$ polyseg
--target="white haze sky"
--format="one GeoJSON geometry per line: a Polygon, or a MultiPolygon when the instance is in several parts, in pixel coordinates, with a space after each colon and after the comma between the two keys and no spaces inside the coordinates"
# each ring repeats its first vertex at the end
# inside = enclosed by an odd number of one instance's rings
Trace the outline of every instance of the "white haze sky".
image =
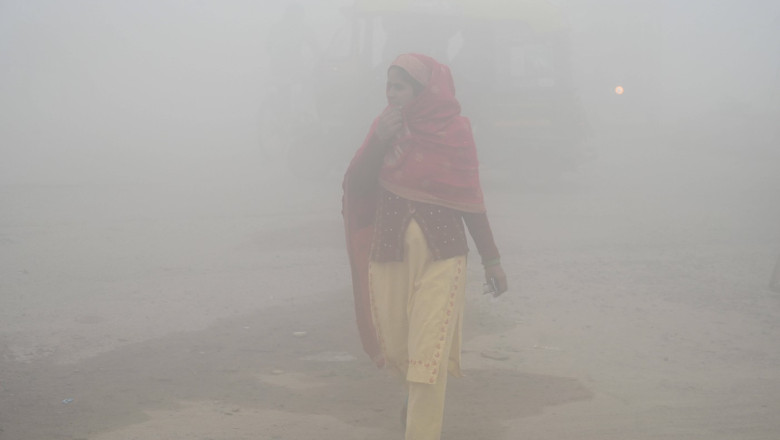
{"type": "MultiPolygon", "coordinates": [[[[178,181],[218,179],[229,173],[236,162],[251,160],[258,143],[257,120],[266,72],[264,40],[270,25],[282,16],[285,1],[235,1],[143,0],[128,1],[0,0],[0,184],[35,183],[84,183],[178,181]]],[[[589,0],[558,2],[567,14],[573,39],[574,77],[590,117],[598,130],[614,117],[619,122],[631,121],[631,115],[654,115],[665,127],[683,123],[703,129],[718,125],[735,111],[742,117],[756,118],[746,136],[770,136],[777,119],[780,81],[780,2],[767,0],[729,1],[646,1],[589,0]],[[612,90],[618,83],[626,87],[625,100],[616,111],[612,90]]],[[[330,36],[345,23],[337,9],[350,1],[305,1],[309,24],[325,47],[330,36]]]]}

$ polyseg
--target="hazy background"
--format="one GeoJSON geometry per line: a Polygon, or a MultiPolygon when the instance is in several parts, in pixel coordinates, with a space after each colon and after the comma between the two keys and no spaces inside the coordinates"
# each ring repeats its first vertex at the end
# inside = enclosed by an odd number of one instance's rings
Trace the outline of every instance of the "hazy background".
{"type": "MultiPolygon", "coordinates": [[[[264,167],[256,153],[259,141],[258,114],[267,74],[265,41],[270,25],[281,18],[287,4],[282,1],[133,1],[0,1],[0,183],[113,183],[228,180],[243,179],[264,167]]],[[[727,139],[735,155],[776,149],[780,72],[780,5],[773,1],[599,1],[559,2],[570,24],[573,46],[574,77],[590,122],[598,136],[629,127],[636,136],[686,132],[707,155],[714,141],[727,139]],[[612,91],[617,84],[625,87],[626,93],[617,97],[612,91]]],[[[325,49],[334,33],[348,23],[337,9],[350,1],[303,1],[307,22],[325,49]]]]}
{"type": "MultiPolygon", "coordinates": [[[[349,273],[340,214],[341,176],[358,141],[333,146],[336,161],[316,158],[329,168],[312,180],[295,173],[267,135],[274,129],[263,104],[273,87],[267,52],[269,34],[288,6],[286,1],[206,0],[0,0],[0,439],[68,438],[99,439],[211,437],[308,439],[321,437],[323,425],[337,438],[397,438],[400,397],[362,355],[353,323],[349,273]],[[347,360],[340,364],[315,361],[325,351],[347,360]]],[[[719,440],[777,438],[780,388],[780,300],[767,285],[780,253],[780,1],[558,0],[571,42],[571,76],[589,129],[577,167],[545,180],[544,168],[535,163],[483,160],[480,171],[490,218],[511,290],[496,303],[479,294],[483,276],[476,251],[469,254],[464,362],[474,375],[454,385],[445,431],[446,438],[516,438],[604,440],[673,438],[719,440]],[[504,362],[481,356],[484,349],[504,353],[504,362]],[[528,170],[541,169],[542,182],[527,179],[528,170]]],[[[308,28],[322,50],[349,24],[340,10],[351,1],[303,1],[308,28]]],[[[382,106],[384,66],[377,57],[375,93],[359,84],[345,84],[328,99],[370,103],[353,127],[360,138],[382,106]]],[[[479,154],[516,147],[478,142],[479,154]]],[[[455,74],[461,98],[469,90],[455,74]]],[[[464,115],[479,117],[464,99],[464,115]]]]}

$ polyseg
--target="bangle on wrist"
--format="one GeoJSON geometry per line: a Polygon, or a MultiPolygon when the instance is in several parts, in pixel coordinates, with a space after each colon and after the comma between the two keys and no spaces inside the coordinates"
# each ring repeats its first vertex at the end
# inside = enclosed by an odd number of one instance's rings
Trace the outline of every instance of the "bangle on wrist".
{"type": "Polygon", "coordinates": [[[484,267],[489,267],[493,266],[500,265],[500,258],[496,258],[488,260],[483,260],[482,264],[483,264],[484,267]]]}

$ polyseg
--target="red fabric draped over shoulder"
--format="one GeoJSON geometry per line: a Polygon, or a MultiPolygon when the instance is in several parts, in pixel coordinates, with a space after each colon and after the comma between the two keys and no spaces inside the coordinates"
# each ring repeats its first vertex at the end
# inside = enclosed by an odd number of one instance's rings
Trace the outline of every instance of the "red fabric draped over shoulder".
{"type": "Polygon", "coordinates": [[[343,182],[342,212],[344,220],[348,254],[351,268],[354,302],[357,324],[363,349],[376,364],[380,367],[384,365],[384,360],[373,323],[370,300],[369,283],[369,264],[370,252],[374,231],[374,221],[378,188],[377,184],[369,188],[360,188],[352,182],[356,169],[373,134],[375,122],[366,139],[350,165],[343,182]]]}

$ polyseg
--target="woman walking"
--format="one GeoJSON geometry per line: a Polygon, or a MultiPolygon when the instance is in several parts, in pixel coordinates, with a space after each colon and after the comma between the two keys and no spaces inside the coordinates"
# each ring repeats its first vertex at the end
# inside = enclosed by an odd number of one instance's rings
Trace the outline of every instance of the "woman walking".
{"type": "Polygon", "coordinates": [[[387,368],[403,379],[408,392],[408,407],[405,418],[406,440],[434,440],[440,438],[448,372],[460,376],[460,345],[465,286],[467,244],[466,227],[472,237],[482,260],[487,280],[496,296],[507,290],[507,283],[487,217],[479,178],[477,156],[469,121],[461,114],[449,68],[424,54],[403,54],[389,66],[386,91],[388,106],[373,123],[363,144],[355,155],[345,175],[343,206],[358,325],[364,349],[378,366],[387,368]]]}

